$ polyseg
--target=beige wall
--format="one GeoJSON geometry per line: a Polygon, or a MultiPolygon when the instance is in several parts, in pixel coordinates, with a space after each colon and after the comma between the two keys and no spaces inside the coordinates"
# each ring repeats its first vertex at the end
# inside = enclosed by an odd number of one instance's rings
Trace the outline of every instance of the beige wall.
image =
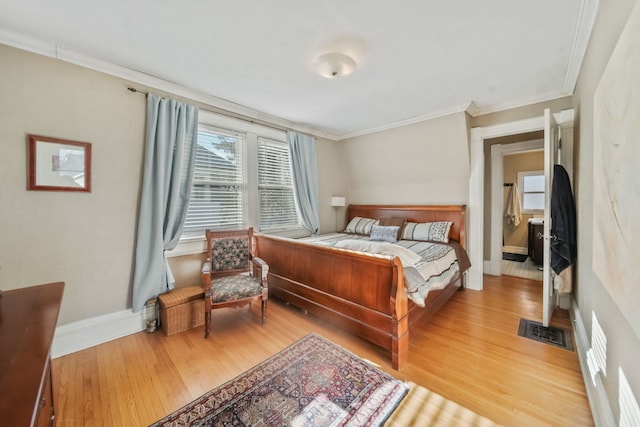
{"type": "Polygon", "coordinates": [[[143,148],[145,97],[127,92],[123,81],[66,63],[0,45],[0,167],[0,287],[4,290],[63,280],[66,284],[60,317],[60,324],[123,310],[130,305],[130,286],[143,148]],[[29,133],[92,143],[92,193],[70,193],[26,190],[26,137],[29,133]]]}
{"type": "MultiPolygon", "coordinates": [[[[544,151],[532,152],[503,156],[503,174],[505,183],[518,183],[518,172],[537,171],[544,170],[544,151]]],[[[504,244],[508,246],[521,247],[528,248],[528,220],[535,216],[530,213],[523,213],[521,223],[516,227],[505,222],[503,229],[504,244]]],[[[504,203],[505,209],[508,199],[509,190],[513,187],[503,187],[504,195],[504,203]]]]}
{"type": "Polygon", "coordinates": [[[618,308],[603,285],[592,270],[593,238],[593,130],[593,99],[596,88],[607,63],[633,7],[640,7],[637,0],[600,1],[598,14],[576,88],[574,100],[577,120],[575,129],[576,147],[574,170],[577,208],[578,234],[577,284],[575,295],[587,332],[591,337],[592,313],[596,316],[607,338],[607,371],[603,378],[607,394],[617,418],[619,416],[618,393],[618,369],[622,368],[638,401],[640,401],[640,365],[637,361],[640,353],[640,338],[618,308]]]}
{"type": "Polygon", "coordinates": [[[423,204],[459,204],[468,202],[469,172],[468,132],[465,112],[450,115],[410,125],[345,140],[343,150],[349,185],[350,185],[350,203],[423,204]]]}
{"type": "Polygon", "coordinates": [[[319,168],[318,172],[319,188],[320,220],[320,232],[323,233],[335,231],[337,225],[337,229],[345,229],[346,208],[335,208],[331,207],[331,197],[336,196],[341,196],[346,198],[346,205],[349,205],[349,191],[346,170],[342,150],[343,146],[342,142],[332,141],[318,138],[316,148],[319,168]]]}
{"type": "MultiPolygon", "coordinates": [[[[64,281],[66,285],[59,321],[60,325],[131,308],[131,285],[138,203],[142,171],[142,159],[144,148],[145,96],[126,91],[126,81],[64,62],[0,45],[0,194],[0,289],[6,290],[55,281],[64,281]],[[92,193],[26,191],[26,137],[28,133],[92,143],[93,162],[92,193]]],[[[329,202],[332,195],[349,195],[341,157],[340,143],[318,139],[319,182],[321,231],[331,231],[334,227],[334,211],[329,202]]],[[[198,283],[202,255],[189,255],[169,259],[179,287],[198,283]]]]}
{"type": "Polygon", "coordinates": [[[177,288],[194,285],[201,285],[201,275],[200,275],[202,264],[206,256],[204,252],[203,253],[186,255],[168,258],[169,264],[176,283],[177,288]]]}

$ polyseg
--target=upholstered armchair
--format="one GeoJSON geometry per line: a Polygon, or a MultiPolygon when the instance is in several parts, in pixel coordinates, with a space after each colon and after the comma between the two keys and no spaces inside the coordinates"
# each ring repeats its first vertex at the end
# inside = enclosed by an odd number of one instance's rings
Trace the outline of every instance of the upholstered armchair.
{"type": "Polygon", "coordinates": [[[202,283],[205,290],[205,339],[209,336],[211,328],[211,309],[227,307],[238,307],[256,302],[261,302],[261,324],[265,320],[268,296],[268,286],[267,282],[268,266],[263,260],[253,255],[253,228],[243,230],[225,231],[216,231],[206,230],[207,252],[207,257],[202,267],[202,283]]]}

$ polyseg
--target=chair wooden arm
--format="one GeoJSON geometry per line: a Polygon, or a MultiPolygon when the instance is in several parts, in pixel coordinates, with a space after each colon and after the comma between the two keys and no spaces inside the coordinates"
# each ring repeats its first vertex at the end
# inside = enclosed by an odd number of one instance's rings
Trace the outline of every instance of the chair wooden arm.
{"type": "Polygon", "coordinates": [[[269,268],[268,264],[265,261],[258,257],[254,257],[250,260],[254,263],[255,267],[259,269],[260,271],[261,282],[266,283],[267,278],[268,274],[269,268]]]}
{"type": "Polygon", "coordinates": [[[210,289],[211,285],[211,259],[207,258],[205,262],[203,264],[201,269],[202,277],[202,284],[205,289],[205,296],[209,296],[210,289]]]}

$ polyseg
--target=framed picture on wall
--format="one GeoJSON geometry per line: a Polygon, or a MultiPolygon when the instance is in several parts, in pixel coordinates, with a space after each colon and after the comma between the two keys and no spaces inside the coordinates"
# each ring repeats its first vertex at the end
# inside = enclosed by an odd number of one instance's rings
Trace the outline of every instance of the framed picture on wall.
{"type": "Polygon", "coordinates": [[[81,192],[91,192],[91,143],[74,141],[50,137],[28,134],[28,159],[27,190],[54,191],[81,192]]]}

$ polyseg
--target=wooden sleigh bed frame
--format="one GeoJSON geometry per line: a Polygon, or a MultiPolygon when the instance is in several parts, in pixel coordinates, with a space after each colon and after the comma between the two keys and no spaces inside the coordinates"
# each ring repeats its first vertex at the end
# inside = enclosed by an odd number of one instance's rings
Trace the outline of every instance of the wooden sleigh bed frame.
{"type": "MultiPolygon", "coordinates": [[[[262,234],[255,234],[256,255],[266,261],[269,266],[268,286],[270,294],[351,332],[360,337],[391,351],[392,369],[401,369],[408,359],[410,333],[434,315],[462,285],[464,274],[459,274],[443,289],[429,291],[424,308],[419,307],[408,299],[404,284],[403,266],[398,258],[388,259],[350,252],[262,234]]],[[[465,205],[350,205],[347,214],[347,223],[356,216],[370,218],[402,217],[411,222],[453,221],[449,240],[456,240],[465,248],[465,205]]]]}

